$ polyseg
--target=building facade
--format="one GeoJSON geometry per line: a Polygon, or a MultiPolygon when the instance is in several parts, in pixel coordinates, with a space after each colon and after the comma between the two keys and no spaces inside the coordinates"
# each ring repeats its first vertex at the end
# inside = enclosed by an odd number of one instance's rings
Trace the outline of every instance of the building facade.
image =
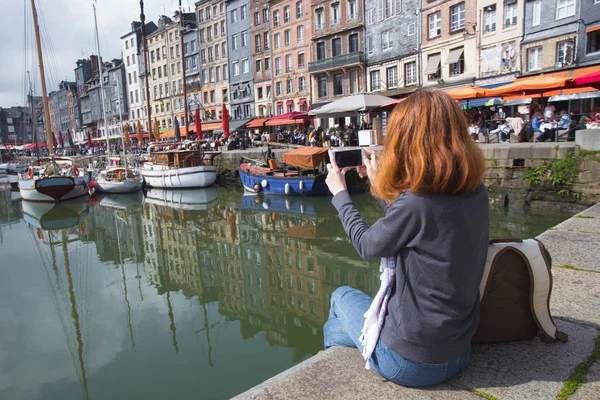
{"type": "Polygon", "coordinates": [[[477,0],[477,12],[481,17],[481,22],[478,31],[481,46],[480,53],[478,86],[485,86],[506,83],[515,79],[521,70],[521,57],[520,44],[523,34],[523,18],[525,6],[525,0],[477,0]]]}
{"type": "Polygon", "coordinates": [[[252,118],[254,115],[254,96],[253,69],[251,43],[250,37],[251,33],[250,29],[249,2],[246,0],[231,0],[227,2],[227,16],[228,44],[229,54],[228,58],[229,66],[229,73],[231,116],[233,120],[243,120],[252,118]]]}
{"type": "MultiPolygon", "coordinates": [[[[144,58],[141,27],[141,22],[135,21],[131,25],[131,31],[121,37],[123,59],[126,79],[126,90],[129,107],[129,124],[134,128],[139,120],[146,131],[149,129],[146,114],[146,92],[143,79],[145,72],[144,58]]],[[[155,31],[158,27],[152,22],[148,22],[145,27],[145,31],[147,35],[155,31]]]]}
{"type": "Polygon", "coordinates": [[[227,37],[227,13],[225,0],[203,0],[196,3],[196,15],[198,30],[200,69],[201,98],[194,101],[201,103],[201,117],[203,121],[222,120],[222,104],[229,104],[229,75],[227,37]]]}
{"type": "MultiPolygon", "coordinates": [[[[6,145],[8,144],[19,145],[33,142],[33,128],[32,115],[29,108],[19,106],[4,108],[0,107],[0,137],[2,144],[6,145]]],[[[38,136],[38,141],[46,142],[45,138],[38,136]]]]}
{"type": "Polygon", "coordinates": [[[578,30],[577,42],[576,63],[581,66],[583,66],[600,63],[600,2],[596,1],[585,1],[580,0],[578,3],[581,10],[578,20],[581,24],[578,30]]]}
{"type": "MultiPolygon", "coordinates": [[[[199,60],[198,31],[195,29],[186,29],[184,33],[184,71],[186,79],[186,85],[188,100],[188,106],[190,114],[193,115],[194,111],[201,106],[201,94],[200,67],[199,60]]],[[[195,122],[191,116],[190,124],[195,122]]]]}
{"type": "Polygon", "coordinates": [[[310,76],[308,72],[308,65],[311,60],[311,44],[312,28],[310,22],[309,4],[307,0],[274,0],[270,2],[271,19],[270,23],[271,29],[273,61],[274,85],[273,91],[275,99],[275,115],[296,111],[307,111],[310,100],[310,76]]]}
{"type": "Polygon", "coordinates": [[[254,82],[254,99],[255,115],[262,117],[270,116],[274,114],[273,105],[274,100],[272,87],[273,83],[272,68],[272,52],[271,45],[272,41],[270,15],[269,0],[260,0],[252,2],[251,15],[252,56],[254,64],[253,72],[254,82]]]}
{"type": "Polygon", "coordinates": [[[419,27],[419,0],[398,1],[394,0],[385,0],[365,3],[365,46],[367,69],[367,90],[389,96],[410,93],[416,89],[419,82],[418,69],[419,27]]]}
{"type": "Polygon", "coordinates": [[[576,59],[575,51],[577,34],[580,25],[578,21],[580,17],[580,0],[564,0],[548,1],[534,0],[525,2],[524,36],[521,45],[521,56],[522,72],[526,74],[554,70],[575,65],[576,59]]]}
{"type": "Polygon", "coordinates": [[[422,74],[421,81],[423,86],[432,86],[437,85],[441,88],[449,88],[458,87],[473,83],[478,73],[478,67],[479,52],[477,46],[477,31],[478,27],[477,12],[477,5],[475,0],[453,0],[449,1],[437,0],[433,1],[421,0],[421,40],[422,74]]]}
{"type": "Polygon", "coordinates": [[[77,86],[76,82],[61,81],[59,85],[59,89],[49,93],[49,103],[51,114],[50,118],[52,131],[56,136],[61,135],[66,143],[69,133],[74,141],[75,140],[77,131],[81,130],[82,124],[81,118],[79,97],[77,95],[77,86]]]}
{"type": "Polygon", "coordinates": [[[108,88],[104,88],[108,94],[106,101],[106,109],[109,134],[109,137],[121,136],[124,125],[129,123],[129,104],[125,77],[126,72],[125,65],[122,59],[117,59],[111,61],[111,67],[107,70],[108,88]]]}
{"type": "Polygon", "coordinates": [[[344,0],[337,2],[322,0],[312,0],[311,5],[312,50],[311,55],[313,61],[308,63],[308,70],[311,77],[313,108],[340,98],[365,91],[366,87],[364,80],[365,71],[364,66],[364,21],[363,2],[355,0],[344,0]]]}

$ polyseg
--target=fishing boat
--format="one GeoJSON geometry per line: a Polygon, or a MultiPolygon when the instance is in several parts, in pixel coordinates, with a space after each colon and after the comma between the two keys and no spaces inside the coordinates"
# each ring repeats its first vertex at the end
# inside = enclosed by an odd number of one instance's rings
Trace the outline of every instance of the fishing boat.
{"type": "Polygon", "coordinates": [[[208,188],[189,190],[167,190],[154,188],[147,190],[145,203],[169,207],[175,209],[193,211],[207,210],[213,207],[217,204],[217,191],[215,187],[208,187],[208,188]]]}
{"type": "Polygon", "coordinates": [[[103,193],[133,193],[141,190],[144,182],[142,176],[137,171],[130,168],[120,167],[110,167],[100,172],[94,181],[90,185],[96,191],[103,193]]]}
{"type": "Polygon", "coordinates": [[[11,163],[0,164],[0,179],[3,179],[3,183],[5,181],[11,184],[11,186],[16,187],[18,186],[18,176],[19,174],[27,171],[27,166],[21,164],[11,163]]]}
{"type": "Polygon", "coordinates": [[[217,170],[213,160],[222,153],[218,152],[205,152],[201,150],[185,150],[173,150],[152,152],[147,162],[139,170],[147,185],[153,188],[180,189],[191,188],[202,188],[211,186],[216,182],[217,170]]]}
{"type": "Polygon", "coordinates": [[[243,159],[239,167],[239,175],[245,190],[250,192],[290,196],[299,195],[305,196],[331,194],[325,183],[326,173],[324,165],[328,150],[324,148],[308,147],[300,147],[284,154],[283,159],[285,166],[280,168],[275,160],[268,157],[267,166],[254,160],[243,159]]]}
{"type": "Polygon", "coordinates": [[[23,199],[29,201],[52,203],[56,203],[89,195],[88,194],[87,178],[80,176],[80,172],[74,164],[72,159],[68,157],[52,157],[39,160],[43,163],[42,167],[29,167],[26,173],[19,174],[18,181],[19,190],[23,199]]]}
{"type": "Polygon", "coordinates": [[[53,230],[57,230],[69,228],[80,224],[87,218],[89,211],[87,202],[83,198],[57,204],[26,202],[21,203],[25,222],[32,226],[46,231],[53,230]]]}

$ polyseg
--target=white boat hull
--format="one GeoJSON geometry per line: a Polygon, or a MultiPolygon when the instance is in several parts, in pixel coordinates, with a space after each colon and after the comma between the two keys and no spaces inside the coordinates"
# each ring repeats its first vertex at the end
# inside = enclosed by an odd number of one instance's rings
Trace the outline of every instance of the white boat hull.
{"type": "Polygon", "coordinates": [[[23,180],[19,179],[18,184],[20,193],[22,198],[27,201],[50,203],[55,203],[82,197],[88,195],[88,191],[87,186],[82,178],[58,177],[47,178],[28,180],[23,180]]]}
{"type": "Polygon", "coordinates": [[[152,188],[147,191],[145,200],[147,204],[159,205],[181,210],[207,210],[217,204],[217,189],[213,187],[193,190],[168,190],[152,188]]]}
{"type": "Polygon", "coordinates": [[[100,179],[96,181],[95,191],[106,193],[133,193],[138,191],[142,189],[143,185],[143,180],[139,179],[135,179],[118,182],[109,182],[100,179]]]}
{"type": "Polygon", "coordinates": [[[169,168],[162,166],[146,163],[139,171],[144,178],[147,185],[154,188],[176,189],[193,188],[202,188],[212,186],[216,181],[216,166],[200,166],[184,168],[169,168]]]}

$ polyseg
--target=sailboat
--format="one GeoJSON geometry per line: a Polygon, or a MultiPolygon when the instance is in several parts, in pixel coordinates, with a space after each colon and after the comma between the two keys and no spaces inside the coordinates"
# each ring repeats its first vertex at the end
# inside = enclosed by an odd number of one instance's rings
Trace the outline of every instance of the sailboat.
{"type": "MultiPolygon", "coordinates": [[[[87,180],[81,174],[70,158],[65,157],[59,158],[53,156],[40,160],[42,167],[29,167],[26,172],[18,175],[18,186],[23,199],[29,201],[55,203],[88,195],[87,180]]],[[[51,130],[49,109],[44,67],[37,11],[35,4],[35,0],[31,0],[31,6],[39,66],[42,91],[42,97],[48,149],[48,154],[53,154],[54,147],[52,130],[51,130]]]]}
{"type": "MultiPolygon", "coordinates": [[[[122,94],[118,79],[117,81],[117,87],[119,98],[119,111],[121,134],[121,138],[123,150],[124,167],[108,167],[98,174],[94,182],[89,184],[95,191],[107,193],[133,193],[142,189],[144,181],[142,176],[135,170],[127,167],[126,142],[123,129],[122,112],[122,94]]],[[[103,81],[102,62],[99,62],[99,68],[101,91],[101,99],[104,118],[104,123],[105,129],[109,129],[106,118],[106,113],[104,109],[105,95],[103,81]]],[[[99,60],[101,60],[100,47],[95,4],[93,4],[96,41],[97,51],[99,60]]],[[[106,137],[107,141],[107,158],[110,145],[107,131],[106,137]]]]}

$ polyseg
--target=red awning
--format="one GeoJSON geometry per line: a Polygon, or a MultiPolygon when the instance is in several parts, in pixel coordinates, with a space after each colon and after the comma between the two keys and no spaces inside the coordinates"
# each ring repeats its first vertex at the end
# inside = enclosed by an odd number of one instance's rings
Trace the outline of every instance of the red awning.
{"type": "Polygon", "coordinates": [[[290,125],[303,124],[303,120],[287,119],[271,119],[264,125],[269,126],[275,126],[290,125]]]}
{"type": "Polygon", "coordinates": [[[248,128],[256,128],[263,127],[265,123],[266,122],[270,119],[266,118],[259,118],[251,121],[245,126],[248,128]]]}
{"type": "Polygon", "coordinates": [[[305,98],[301,98],[298,102],[299,107],[300,106],[306,103],[306,99],[305,98]]]}
{"type": "Polygon", "coordinates": [[[283,101],[278,101],[277,104],[277,106],[283,105],[283,101]]]}
{"type": "Polygon", "coordinates": [[[286,105],[293,105],[294,103],[294,101],[290,99],[291,100],[287,100],[286,103],[286,105]]]}

